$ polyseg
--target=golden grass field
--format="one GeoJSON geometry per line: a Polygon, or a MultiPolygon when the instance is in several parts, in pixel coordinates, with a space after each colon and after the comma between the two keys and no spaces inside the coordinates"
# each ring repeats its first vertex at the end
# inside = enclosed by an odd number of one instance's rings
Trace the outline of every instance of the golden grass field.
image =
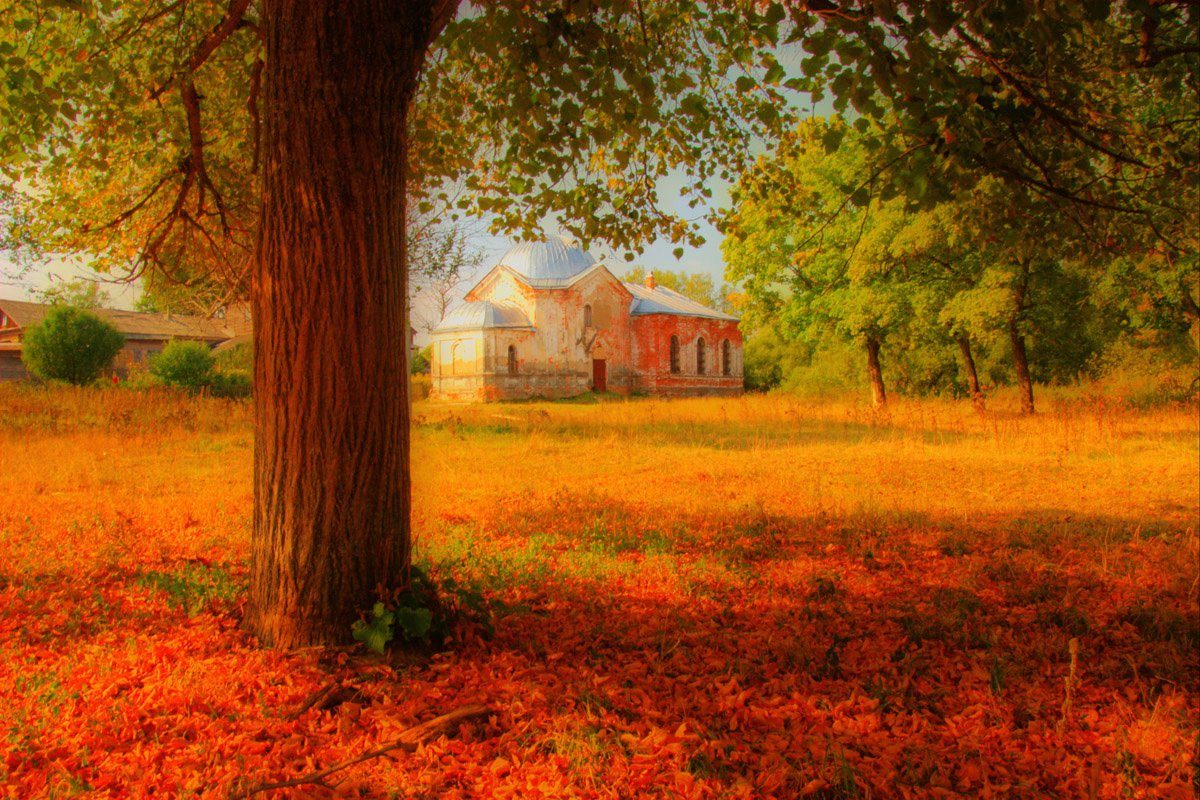
{"type": "Polygon", "coordinates": [[[284,780],[370,749],[406,726],[463,703],[484,702],[493,714],[411,754],[369,762],[339,774],[336,791],[309,786],[297,796],[496,797],[1192,797],[1200,755],[1200,553],[1200,422],[1194,406],[1137,411],[1111,399],[1043,396],[1039,415],[1022,419],[1002,396],[982,415],[962,401],[899,399],[884,416],[854,402],[787,397],[470,405],[418,401],[413,410],[413,521],[419,562],[485,594],[493,626],[467,626],[432,658],[378,660],[348,652],[260,652],[238,627],[248,557],[253,431],[248,404],[123,390],[32,389],[0,385],[0,796],[230,796],[258,781],[284,780]],[[291,713],[332,676],[354,690],[334,706],[291,713]]]}

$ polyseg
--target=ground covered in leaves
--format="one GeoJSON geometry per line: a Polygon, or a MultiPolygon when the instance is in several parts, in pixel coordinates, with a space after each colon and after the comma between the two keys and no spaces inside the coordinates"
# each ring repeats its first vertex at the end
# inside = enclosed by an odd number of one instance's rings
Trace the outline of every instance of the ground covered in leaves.
{"type": "Polygon", "coordinates": [[[334,774],[328,790],[314,784],[259,796],[468,797],[1067,797],[1194,797],[1200,709],[1197,529],[1200,461],[1195,408],[1137,412],[1101,398],[1051,402],[1035,420],[1017,418],[1001,400],[984,416],[951,401],[897,402],[886,418],[852,404],[767,398],[480,406],[417,404],[414,447],[415,524],[421,565],[485,597],[491,619],[461,625],[442,652],[376,658],[354,651],[263,652],[239,628],[247,570],[252,430],[246,405],[122,392],[0,390],[0,797],[236,796],[259,783],[292,779],[384,745],[412,725],[472,703],[490,710],[411,752],[397,751],[334,774]]]}

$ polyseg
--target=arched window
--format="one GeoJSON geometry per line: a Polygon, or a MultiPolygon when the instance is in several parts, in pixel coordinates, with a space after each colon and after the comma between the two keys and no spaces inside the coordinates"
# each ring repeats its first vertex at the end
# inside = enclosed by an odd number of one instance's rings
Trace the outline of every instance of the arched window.
{"type": "Polygon", "coordinates": [[[518,369],[516,349],[514,345],[509,345],[507,352],[507,368],[508,374],[517,374],[518,369]]]}
{"type": "Polygon", "coordinates": [[[721,350],[722,374],[729,377],[732,373],[732,349],[731,342],[727,339],[722,341],[721,350]]]}
{"type": "Polygon", "coordinates": [[[697,374],[702,375],[706,374],[706,342],[702,337],[697,340],[696,360],[697,374]]]}
{"type": "Polygon", "coordinates": [[[592,313],[592,308],[589,304],[584,306],[583,312],[584,316],[584,327],[589,328],[593,326],[592,313]]]}
{"type": "Polygon", "coordinates": [[[670,372],[677,375],[680,371],[680,346],[678,336],[672,335],[670,338],[670,372]]]}

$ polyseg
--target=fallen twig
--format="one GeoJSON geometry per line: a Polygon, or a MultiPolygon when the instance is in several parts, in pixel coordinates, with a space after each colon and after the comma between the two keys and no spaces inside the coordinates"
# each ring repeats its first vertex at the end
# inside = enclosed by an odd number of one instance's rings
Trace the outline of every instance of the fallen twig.
{"type": "Polygon", "coordinates": [[[305,785],[320,785],[329,788],[324,779],[337,772],[397,750],[414,751],[420,744],[433,738],[458,722],[487,715],[490,709],[482,705],[467,705],[407,729],[398,737],[387,744],[321,770],[285,781],[262,783],[240,793],[233,794],[230,800],[240,800],[268,791],[305,785]]]}

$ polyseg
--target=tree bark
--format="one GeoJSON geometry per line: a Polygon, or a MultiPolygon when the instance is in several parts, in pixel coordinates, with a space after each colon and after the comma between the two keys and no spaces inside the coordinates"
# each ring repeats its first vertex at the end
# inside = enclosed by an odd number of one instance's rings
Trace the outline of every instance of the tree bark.
{"type": "Polygon", "coordinates": [[[1027,308],[1031,263],[1027,260],[1018,264],[1019,270],[1019,277],[1013,288],[1013,305],[1008,327],[1012,355],[1019,388],[1022,413],[1028,415],[1035,414],[1033,387],[1028,362],[1026,344],[1019,325],[1021,316],[1027,308]]]}
{"type": "Polygon", "coordinates": [[[881,345],[880,339],[868,335],[865,340],[868,362],[868,371],[871,383],[873,403],[876,408],[885,407],[887,402],[879,354],[881,345]]]}
{"type": "Polygon", "coordinates": [[[1014,318],[1009,324],[1009,333],[1012,353],[1020,395],[1022,413],[1027,415],[1035,413],[1033,387],[1028,362],[1025,340],[1019,329],[1017,322],[1014,318]]]}
{"type": "Polygon", "coordinates": [[[265,645],[286,648],[349,640],[352,622],[380,593],[405,583],[410,559],[406,277],[405,248],[406,117],[429,42],[441,27],[433,3],[396,0],[265,0],[260,14],[267,56],[262,89],[262,200],[254,286],[256,436],[254,470],[255,502],[247,626],[265,645]]]}
{"type": "Polygon", "coordinates": [[[977,408],[982,410],[984,406],[984,400],[970,343],[970,337],[965,333],[957,335],[957,341],[965,363],[967,374],[969,391],[973,403],[977,408]]]}

